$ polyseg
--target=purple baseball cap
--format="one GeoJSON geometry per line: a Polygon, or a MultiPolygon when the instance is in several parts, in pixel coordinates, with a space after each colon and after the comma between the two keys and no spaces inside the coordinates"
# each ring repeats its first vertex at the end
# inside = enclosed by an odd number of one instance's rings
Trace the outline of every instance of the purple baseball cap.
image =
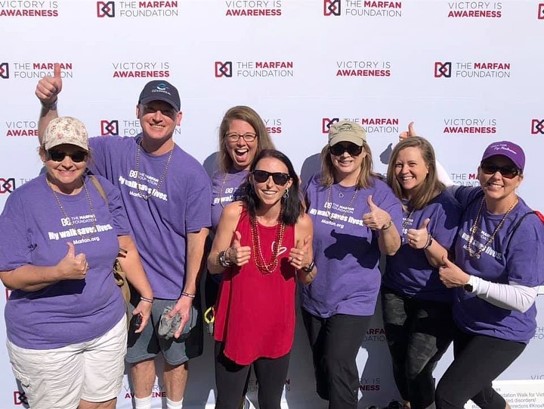
{"type": "Polygon", "coordinates": [[[495,142],[489,145],[484,152],[482,158],[482,162],[487,159],[493,156],[502,156],[506,157],[512,161],[517,168],[523,172],[525,163],[525,155],[523,149],[518,145],[512,142],[508,141],[498,141],[500,142],[495,142]]]}

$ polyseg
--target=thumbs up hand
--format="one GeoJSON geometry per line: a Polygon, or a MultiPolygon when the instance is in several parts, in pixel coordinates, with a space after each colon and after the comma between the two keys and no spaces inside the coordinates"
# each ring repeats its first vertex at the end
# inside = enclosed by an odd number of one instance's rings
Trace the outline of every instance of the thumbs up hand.
{"type": "Polygon", "coordinates": [[[408,229],[406,236],[407,241],[409,245],[413,248],[418,249],[422,249],[426,248],[431,241],[432,240],[430,234],[427,229],[428,224],[430,223],[430,219],[428,218],[423,221],[421,226],[417,229],[408,229]]]}
{"type": "Polygon", "coordinates": [[[290,250],[289,257],[289,263],[293,266],[298,270],[309,265],[312,261],[310,258],[310,247],[312,244],[312,236],[308,235],[302,240],[297,240],[295,247],[290,250]]]}
{"type": "Polygon", "coordinates": [[[391,217],[388,212],[385,211],[375,204],[372,198],[372,195],[369,195],[367,201],[369,207],[369,211],[363,215],[363,224],[372,230],[386,230],[390,226],[392,221],[391,217]]]}
{"type": "Polygon", "coordinates": [[[68,244],[68,250],[64,258],[57,264],[57,268],[61,276],[61,279],[69,280],[84,279],[89,268],[86,258],[84,253],[75,254],[75,248],[73,243],[69,242],[68,244]]]}
{"type": "Polygon", "coordinates": [[[462,270],[455,264],[450,261],[446,256],[442,256],[442,265],[439,270],[440,279],[445,286],[449,288],[460,287],[468,283],[470,276],[462,270]]]}
{"type": "Polygon", "coordinates": [[[53,76],[47,76],[39,80],[39,81],[36,87],[35,94],[42,104],[42,105],[47,106],[53,105],[57,101],[58,95],[62,89],[61,67],[59,63],[54,63],[54,69],[53,76]]]}
{"type": "Polygon", "coordinates": [[[417,134],[414,128],[414,123],[413,121],[408,124],[408,130],[406,131],[401,132],[399,136],[399,141],[401,141],[410,137],[417,136],[417,134]]]}
{"type": "Polygon", "coordinates": [[[250,259],[251,255],[251,246],[241,246],[241,232],[235,231],[231,246],[226,251],[225,256],[227,260],[236,265],[241,266],[248,263],[250,259]]]}

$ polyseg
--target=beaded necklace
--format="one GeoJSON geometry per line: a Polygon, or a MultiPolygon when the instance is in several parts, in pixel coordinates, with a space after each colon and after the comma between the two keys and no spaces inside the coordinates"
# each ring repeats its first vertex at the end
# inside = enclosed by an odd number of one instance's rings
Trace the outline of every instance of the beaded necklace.
{"type": "MultiPolygon", "coordinates": [[[[77,235],[82,238],[86,238],[93,235],[97,232],[96,223],[96,215],[89,192],[86,185],[86,181],[83,181],[83,188],[89,205],[90,213],[93,217],[92,218],[93,225],[92,227],[92,231],[86,234],[81,234],[80,229],[75,229],[77,235]]],[[[72,218],[68,216],[57,193],[53,188],[52,184],[46,176],[46,181],[52,192],[56,200],[58,206],[62,214],[66,226],[72,226],[72,218]]]]}
{"type": "MultiPolygon", "coordinates": [[[[332,185],[333,187],[332,183],[329,187],[328,192],[326,203],[330,203],[330,207],[326,212],[327,218],[330,220],[334,220],[334,217],[332,217],[331,209],[333,209],[334,201],[333,203],[332,196],[332,185]]],[[[356,188],[352,197],[349,203],[344,209],[341,214],[341,215],[345,215],[347,211],[351,208],[357,195],[358,195],[359,189],[356,188]]],[[[342,198],[344,195],[340,192],[338,196],[342,198]]]]}
{"type": "MultiPolygon", "coordinates": [[[[174,147],[171,149],[164,168],[162,173],[158,181],[156,188],[152,189],[152,193],[154,190],[158,191],[165,179],[170,162],[174,151],[174,147]]],[[[142,146],[143,138],[142,138],[137,145],[136,160],[136,169],[138,180],[140,175],[140,158],[142,146]]],[[[137,184],[137,188],[139,196],[145,200],[148,200],[153,194],[142,190],[141,191],[139,179],[136,184],[137,184]]]]}
{"type": "Polygon", "coordinates": [[[484,245],[475,250],[474,249],[476,246],[474,242],[475,240],[475,235],[477,231],[485,201],[483,197],[475,220],[470,230],[470,233],[467,244],[467,249],[469,256],[474,258],[479,259],[481,255],[489,246],[493,241],[496,235],[505,222],[506,218],[518,202],[517,198],[504,215],[495,229],[491,235],[487,240],[484,245]]]}
{"type": "Polygon", "coordinates": [[[278,254],[282,244],[285,230],[285,225],[282,220],[282,211],[280,211],[276,228],[275,240],[273,244],[271,259],[269,262],[265,262],[263,255],[260,239],[258,232],[257,220],[251,220],[252,248],[252,253],[256,255],[255,259],[255,263],[258,269],[264,274],[270,274],[277,268],[279,261],[278,254]]]}

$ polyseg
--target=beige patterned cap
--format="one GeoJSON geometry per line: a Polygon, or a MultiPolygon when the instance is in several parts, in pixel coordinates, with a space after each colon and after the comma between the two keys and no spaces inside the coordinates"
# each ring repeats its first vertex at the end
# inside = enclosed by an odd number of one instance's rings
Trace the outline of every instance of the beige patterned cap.
{"type": "Polygon", "coordinates": [[[84,124],[78,119],[71,117],[61,117],[51,120],[45,131],[43,139],[43,145],[46,150],[48,150],[58,145],[67,144],[75,145],[87,151],[89,150],[88,143],[88,133],[84,124]]]}
{"type": "Polygon", "coordinates": [[[366,131],[358,124],[354,122],[348,121],[342,121],[331,124],[329,128],[329,146],[332,146],[340,142],[351,142],[359,146],[363,146],[364,142],[366,139],[366,131]]]}

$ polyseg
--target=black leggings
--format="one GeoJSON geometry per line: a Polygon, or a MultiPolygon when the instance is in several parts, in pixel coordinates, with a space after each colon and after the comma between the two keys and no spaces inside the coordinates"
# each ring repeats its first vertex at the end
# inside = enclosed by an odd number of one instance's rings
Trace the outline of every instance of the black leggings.
{"type": "Polygon", "coordinates": [[[216,409],[239,409],[243,400],[249,381],[251,365],[253,366],[257,380],[258,386],[258,400],[260,409],[280,409],[282,392],[286,381],[289,363],[290,353],[276,359],[262,358],[258,359],[250,365],[242,366],[235,363],[226,357],[223,352],[224,346],[222,342],[215,342],[215,373],[217,392],[216,409]]]}
{"type": "Polygon", "coordinates": [[[524,343],[509,341],[488,336],[472,335],[457,331],[454,341],[454,360],[441,379],[437,387],[436,396],[436,405],[438,409],[463,409],[465,404],[470,400],[483,409],[505,409],[506,401],[492,387],[492,382],[522,353],[526,346],[524,343]]]}
{"type": "Polygon", "coordinates": [[[314,316],[303,309],[302,315],[312,349],[317,393],[322,399],[329,400],[329,409],[356,409],[358,402],[358,394],[360,382],[356,361],[356,357],[371,321],[372,316],[358,316],[342,314],[337,314],[327,318],[322,318],[314,316]]]}

